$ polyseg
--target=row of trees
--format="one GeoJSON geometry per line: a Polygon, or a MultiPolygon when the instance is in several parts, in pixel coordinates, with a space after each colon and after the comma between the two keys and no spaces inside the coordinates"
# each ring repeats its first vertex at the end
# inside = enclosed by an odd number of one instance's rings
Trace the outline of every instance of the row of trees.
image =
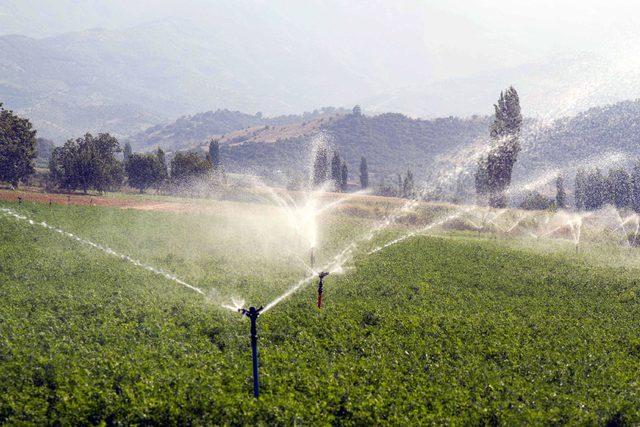
{"type": "Polygon", "coordinates": [[[316,151],[313,165],[312,176],[312,183],[314,187],[322,186],[330,181],[336,191],[345,191],[347,187],[348,175],[348,170],[346,162],[340,156],[339,151],[334,151],[330,163],[328,160],[328,150],[324,147],[319,147],[316,151]]]}
{"type": "MultiPolygon", "coordinates": [[[[316,187],[324,185],[330,180],[333,184],[336,191],[346,191],[348,182],[348,170],[347,163],[341,157],[338,151],[334,151],[330,163],[328,160],[328,150],[324,147],[320,147],[316,149],[311,177],[312,185],[316,187]]],[[[361,188],[365,189],[369,187],[369,175],[367,161],[365,157],[361,157],[359,169],[360,169],[359,179],[361,188]]]]}
{"type": "Polygon", "coordinates": [[[583,210],[596,210],[607,204],[611,204],[619,208],[631,208],[637,212],[640,212],[640,162],[635,165],[630,173],[621,168],[610,170],[606,176],[600,169],[584,170],[580,170],[576,173],[575,182],[575,203],[576,209],[583,210]]]}
{"type": "Polygon", "coordinates": [[[221,163],[218,141],[211,141],[206,157],[194,152],[179,152],[171,159],[171,174],[166,163],[164,150],[158,148],[153,154],[133,153],[129,144],[125,145],[123,152],[123,162],[119,161],[115,155],[121,151],[116,138],[108,134],[100,134],[96,137],[88,133],[84,137],[67,141],[64,145],[53,150],[49,164],[50,182],[58,188],[72,191],[79,189],[86,193],[92,188],[100,192],[119,188],[126,178],[129,186],[137,189],[142,193],[149,188],[154,188],[158,191],[168,183],[178,190],[195,179],[225,176],[221,163]]]}

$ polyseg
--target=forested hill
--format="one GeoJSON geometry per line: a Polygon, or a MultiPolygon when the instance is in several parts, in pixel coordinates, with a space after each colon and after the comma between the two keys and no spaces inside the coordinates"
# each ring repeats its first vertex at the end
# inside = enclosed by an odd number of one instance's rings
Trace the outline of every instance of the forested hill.
{"type": "MultiPolygon", "coordinates": [[[[135,148],[142,150],[160,146],[169,151],[198,148],[204,149],[211,138],[219,138],[224,162],[228,171],[249,171],[263,175],[280,174],[301,174],[308,170],[311,147],[316,139],[321,137],[347,160],[351,180],[356,180],[360,157],[366,156],[374,181],[381,175],[391,176],[411,169],[418,179],[431,175],[437,162],[436,173],[454,166],[452,154],[469,167],[473,167],[472,156],[474,149],[488,143],[490,116],[476,116],[469,118],[450,117],[429,120],[415,119],[394,112],[373,116],[328,108],[299,116],[287,116],[268,118],[223,110],[185,117],[171,124],[151,128],[133,138],[135,148]]],[[[585,161],[593,161],[609,153],[620,153],[632,161],[640,157],[640,101],[628,101],[604,107],[593,108],[575,116],[544,123],[533,119],[526,119],[522,140],[523,149],[514,171],[515,178],[519,179],[585,161]]]]}
{"type": "MultiPolygon", "coordinates": [[[[441,173],[461,163],[473,170],[473,153],[483,145],[488,144],[489,125],[492,118],[488,116],[463,119],[453,117],[430,120],[413,119],[400,114],[389,114],[374,116],[351,114],[324,121],[318,126],[320,132],[295,137],[283,138],[274,142],[274,135],[261,139],[261,133],[269,130],[254,132],[245,142],[239,137],[233,138],[233,143],[223,144],[223,154],[229,167],[235,170],[252,169],[263,174],[275,170],[294,171],[309,166],[309,150],[315,134],[322,133],[330,144],[339,151],[348,163],[352,179],[356,178],[360,156],[367,157],[370,172],[389,176],[411,169],[418,178],[424,178],[434,173],[441,173]]],[[[514,171],[516,180],[529,180],[534,176],[557,170],[567,170],[570,178],[574,169],[582,164],[600,164],[610,155],[617,154],[621,161],[616,165],[628,164],[640,158],[640,99],[591,109],[574,116],[549,122],[532,119],[525,120],[522,138],[522,150],[514,171]]],[[[617,164],[603,164],[599,167],[606,169],[617,164]]],[[[288,134],[296,134],[289,128],[288,134]]]]}
{"type": "Polygon", "coordinates": [[[279,139],[273,138],[274,128],[265,128],[252,131],[243,138],[241,134],[231,134],[222,140],[222,153],[230,170],[252,170],[262,174],[268,174],[273,171],[304,172],[309,166],[310,148],[316,138],[321,138],[340,153],[347,162],[353,178],[362,156],[367,158],[370,171],[375,175],[391,175],[411,169],[419,176],[425,176],[430,166],[438,157],[458,147],[467,146],[487,134],[489,118],[481,117],[462,119],[453,117],[430,120],[413,119],[403,115],[390,113],[373,116],[352,113],[299,124],[278,129],[286,137],[279,139]]]}
{"type": "Polygon", "coordinates": [[[321,109],[297,115],[284,115],[273,117],[265,117],[259,113],[254,115],[222,109],[181,117],[173,122],[153,126],[130,137],[129,141],[135,150],[143,150],[158,147],[171,151],[188,149],[201,144],[214,137],[222,138],[228,134],[239,131],[242,135],[246,136],[248,131],[254,132],[258,128],[269,128],[295,125],[316,120],[320,118],[329,117],[347,113],[348,110],[326,107],[321,109]]]}

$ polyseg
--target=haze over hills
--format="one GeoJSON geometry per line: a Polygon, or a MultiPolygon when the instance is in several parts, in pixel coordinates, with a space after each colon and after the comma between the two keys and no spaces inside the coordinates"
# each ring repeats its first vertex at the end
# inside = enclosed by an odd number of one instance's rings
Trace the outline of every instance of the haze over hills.
{"type": "MultiPolygon", "coordinates": [[[[134,147],[147,150],[159,145],[167,151],[191,149],[205,150],[212,137],[220,140],[223,159],[228,171],[257,173],[263,175],[284,174],[301,176],[307,172],[311,150],[319,139],[340,152],[348,164],[352,180],[356,181],[359,161],[362,156],[367,157],[370,172],[376,177],[390,179],[410,168],[418,178],[434,180],[434,174],[450,177],[452,172],[462,172],[468,179],[475,169],[476,155],[489,144],[490,115],[467,118],[414,119],[397,113],[388,113],[373,116],[326,110],[327,114],[320,114],[282,120],[276,126],[272,120],[230,111],[211,112],[191,117],[184,117],[174,123],[153,128],[135,136],[134,147]]],[[[604,169],[618,165],[627,165],[640,158],[640,99],[590,109],[571,117],[548,121],[526,118],[522,139],[522,151],[514,171],[515,182],[521,177],[542,176],[547,175],[550,180],[565,169],[569,177],[581,163],[600,165],[604,169]]],[[[442,185],[456,185],[455,180],[442,185]]]]}
{"type": "Polygon", "coordinates": [[[170,122],[181,116],[222,109],[239,110],[253,115],[260,110],[266,116],[301,113],[326,105],[350,108],[357,103],[370,113],[395,112],[426,118],[492,114],[491,106],[500,91],[513,83],[519,90],[527,116],[549,118],[574,114],[587,108],[640,96],[638,52],[632,28],[619,22],[627,13],[625,4],[616,4],[605,17],[589,15],[590,0],[578,10],[561,4],[554,7],[571,9],[564,23],[520,19],[524,7],[532,17],[539,13],[536,7],[507,5],[488,11],[482,4],[457,1],[435,4],[408,0],[365,2],[338,0],[274,0],[266,3],[258,0],[144,0],[133,2],[121,0],[5,0],[0,3],[0,102],[32,119],[42,135],[60,142],[87,132],[108,131],[121,137],[135,134],[153,125],[170,122]],[[553,27],[559,37],[549,40],[549,27],[553,27]],[[588,53],[583,49],[585,39],[591,43],[588,53]],[[608,26],[615,21],[615,32],[608,26]]]}

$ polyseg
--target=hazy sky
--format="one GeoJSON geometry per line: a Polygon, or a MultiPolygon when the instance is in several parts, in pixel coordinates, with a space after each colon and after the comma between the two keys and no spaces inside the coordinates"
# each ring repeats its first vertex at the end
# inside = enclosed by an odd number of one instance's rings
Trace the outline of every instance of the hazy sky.
{"type": "Polygon", "coordinates": [[[0,0],[0,29],[0,33],[15,32],[38,36],[99,26],[117,28],[170,17],[205,20],[212,26],[235,4],[266,10],[265,19],[272,13],[280,14],[308,30],[324,36],[338,45],[370,50],[373,55],[394,56],[393,51],[402,50],[413,59],[410,65],[424,67],[424,79],[439,79],[539,60],[559,53],[600,51],[621,40],[639,39],[640,2],[629,0],[513,0],[509,1],[483,0],[133,0],[0,0]]]}
{"type": "MultiPolygon", "coordinates": [[[[502,88],[514,84],[522,94],[531,115],[550,113],[548,98],[553,100],[552,116],[574,113],[595,105],[640,97],[640,2],[628,0],[329,0],[0,0],[0,34],[13,33],[41,37],[98,27],[116,30],[168,19],[196,20],[200,28],[224,28],[225,34],[236,31],[243,37],[231,34],[228,41],[218,37],[198,41],[208,45],[220,42],[220,58],[244,53],[243,43],[258,46],[270,35],[273,43],[293,51],[283,68],[310,60],[300,55],[314,49],[331,51],[330,63],[315,65],[308,81],[325,76],[333,81],[350,78],[365,82],[357,96],[330,89],[322,99],[311,100],[303,108],[315,108],[327,103],[343,107],[358,102],[369,108],[426,116],[486,114],[502,88]],[[441,85],[434,89],[424,88],[431,83],[441,85]]],[[[214,101],[207,108],[226,107],[214,101]]],[[[178,23],[179,28],[190,28],[189,24],[178,23]]],[[[276,57],[267,52],[266,60],[276,57]]],[[[184,58],[180,50],[175,57],[184,58]]]]}

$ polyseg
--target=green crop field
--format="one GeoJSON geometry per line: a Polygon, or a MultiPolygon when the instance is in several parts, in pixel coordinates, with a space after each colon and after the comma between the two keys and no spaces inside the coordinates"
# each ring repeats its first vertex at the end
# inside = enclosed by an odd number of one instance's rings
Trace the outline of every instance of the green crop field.
{"type": "MultiPolygon", "coordinates": [[[[100,244],[172,274],[204,291],[204,295],[124,260],[46,228],[0,214],[0,424],[67,425],[106,424],[280,425],[541,424],[640,424],[640,271],[632,261],[615,267],[597,261],[597,248],[588,255],[574,254],[571,248],[543,250],[542,240],[533,245],[465,232],[413,237],[371,255],[361,247],[343,274],[331,274],[325,282],[325,308],[315,308],[315,282],[302,289],[259,318],[261,399],[251,397],[251,357],[248,320],[220,305],[231,298],[246,299],[248,304],[266,304],[308,274],[287,231],[265,206],[218,203],[220,209],[201,213],[177,213],[2,202],[1,206],[100,244]]],[[[317,256],[323,263],[372,226],[374,220],[343,215],[323,217],[317,256]]],[[[371,248],[402,231],[391,228],[369,244],[371,248]]]]}

